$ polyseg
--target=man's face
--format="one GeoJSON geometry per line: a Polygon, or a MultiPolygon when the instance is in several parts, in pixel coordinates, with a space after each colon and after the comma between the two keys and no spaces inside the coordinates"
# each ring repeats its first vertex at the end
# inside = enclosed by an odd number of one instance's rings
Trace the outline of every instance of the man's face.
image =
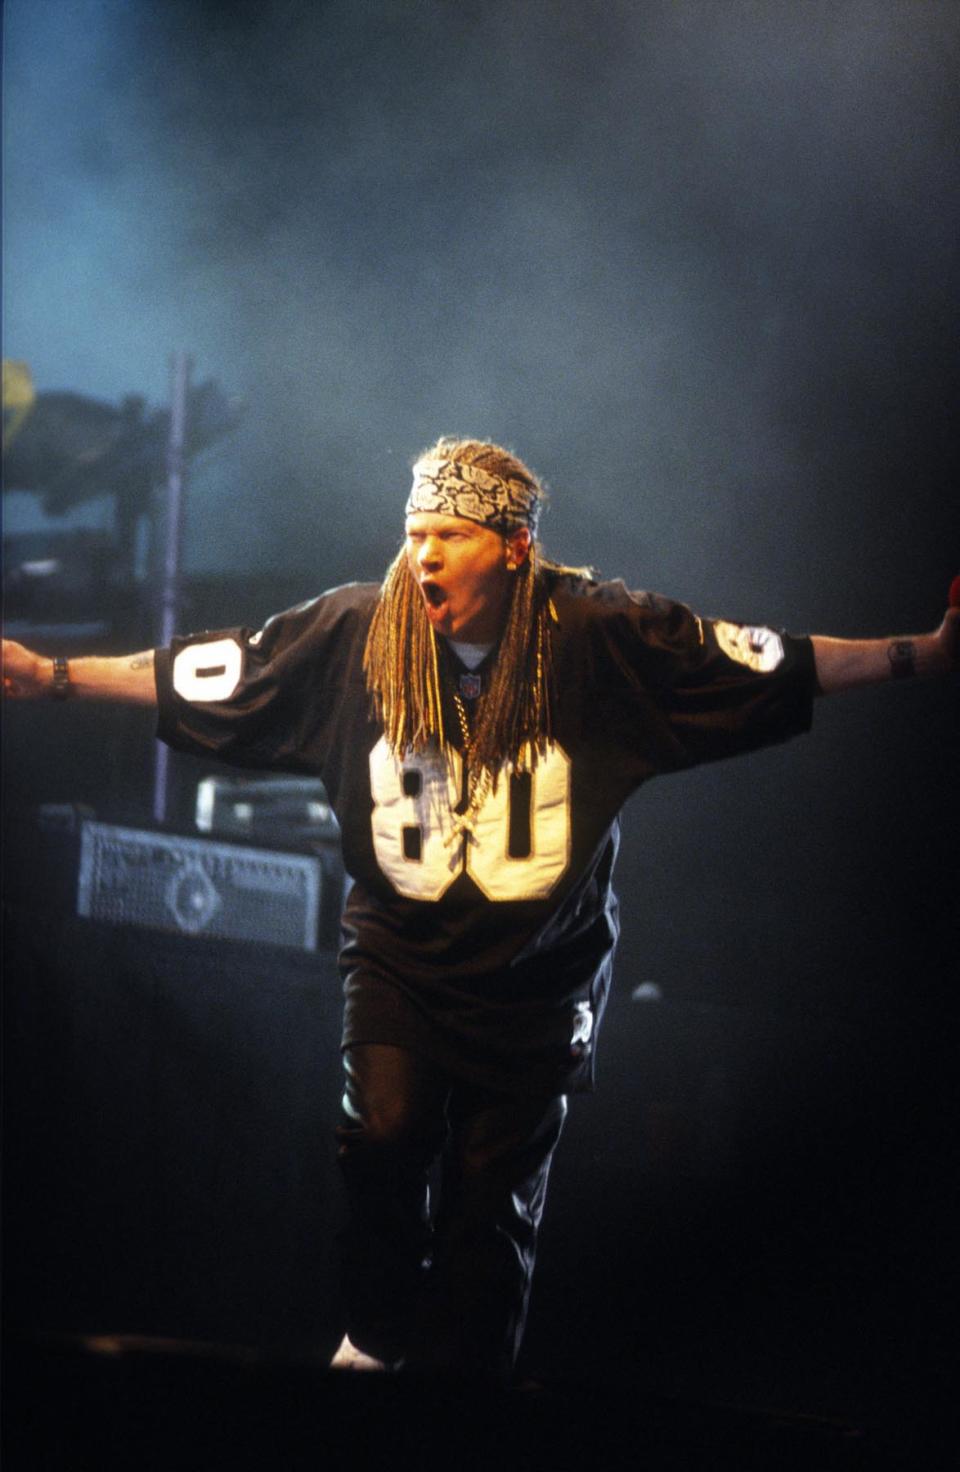
{"type": "Polygon", "coordinates": [[[415,512],[406,518],[406,553],[410,570],[421,591],[428,619],[437,634],[468,642],[492,642],[499,636],[509,603],[513,570],[527,555],[530,539],[528,531],[515,532],[506,537],[471,520],[429,512],[415,512]]]}

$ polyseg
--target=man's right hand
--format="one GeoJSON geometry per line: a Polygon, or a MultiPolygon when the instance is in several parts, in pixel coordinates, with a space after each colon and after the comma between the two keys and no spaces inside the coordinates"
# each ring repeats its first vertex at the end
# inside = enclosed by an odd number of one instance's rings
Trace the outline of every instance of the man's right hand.
{"type": "MultiPolygon", "coordinates": [[[[63,693],[73,698],[100,700],[147,706],[156,705],[153,650],[124,656],[97,656],[70,658],[67,669],[68,683],[63,693]]],[[[2,640],[3,697],[17,700],[53,697],[55,692],[54,677],[54,660],[37,654],[12,640],[2,640]]]]}
{"type": "Polygon", "coordinates": [[[28,699],[51,695],[53,686],[53,660],[34,653],[15,641],[3,639],[2,644],[3,693],[5,698],[28,699]]]}

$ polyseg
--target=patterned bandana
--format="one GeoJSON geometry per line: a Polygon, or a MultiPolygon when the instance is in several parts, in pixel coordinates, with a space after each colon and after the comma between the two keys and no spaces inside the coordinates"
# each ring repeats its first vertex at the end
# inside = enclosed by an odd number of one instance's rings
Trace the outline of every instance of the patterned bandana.
{"type": "Polygon", "coordinates": [[[473,465],[442,458],[424,458],[415,464],[413,486],[405,508],[406,515],[416,512],[429,512],[458,517],[479,523],[499,532],[507,532],[526,526],[535,536],[541,505],[540,490],[517,479],[505,479],[473,465]]]}

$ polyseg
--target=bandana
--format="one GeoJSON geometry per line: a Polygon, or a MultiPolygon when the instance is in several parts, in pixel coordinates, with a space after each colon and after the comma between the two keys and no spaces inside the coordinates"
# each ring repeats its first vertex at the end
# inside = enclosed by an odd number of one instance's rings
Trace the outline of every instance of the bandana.
{"type": "Polygon", "coordinates": [[[416,512],[430,512],[472,520],[502,533],[526,526],[535,535],[541,506],[541,494],[538,488],[515,478],[504,479],[474,465],[441,458],[424,458],[415,464],[413,485],[405,509],[406,516],[416,512]]]}

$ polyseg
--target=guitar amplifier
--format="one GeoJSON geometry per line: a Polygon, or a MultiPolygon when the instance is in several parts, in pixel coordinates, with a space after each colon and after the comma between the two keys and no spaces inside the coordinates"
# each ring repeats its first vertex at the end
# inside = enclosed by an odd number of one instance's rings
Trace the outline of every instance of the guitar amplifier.
{"type": "Polygon", "coordinates": [[[325,888],[336,880],[319,855],[286,853],[264,848],[111,825],[97,821],[82,822],[77,907],[78,915],[103,922],[144,926],[196,936],[263,943],[315,951],[321,941],[321,923],[330,907],[325,888]]]}
{"type": "Polygon", "coordinates": [[[197,786],[195,818],[197,830],[213,837],[259,842],[271,847],[299,847],[319,843],[339,843],[340,830],[321,779],[300,777],[239,777],[210,776],[202,779],[197,786]]]}

